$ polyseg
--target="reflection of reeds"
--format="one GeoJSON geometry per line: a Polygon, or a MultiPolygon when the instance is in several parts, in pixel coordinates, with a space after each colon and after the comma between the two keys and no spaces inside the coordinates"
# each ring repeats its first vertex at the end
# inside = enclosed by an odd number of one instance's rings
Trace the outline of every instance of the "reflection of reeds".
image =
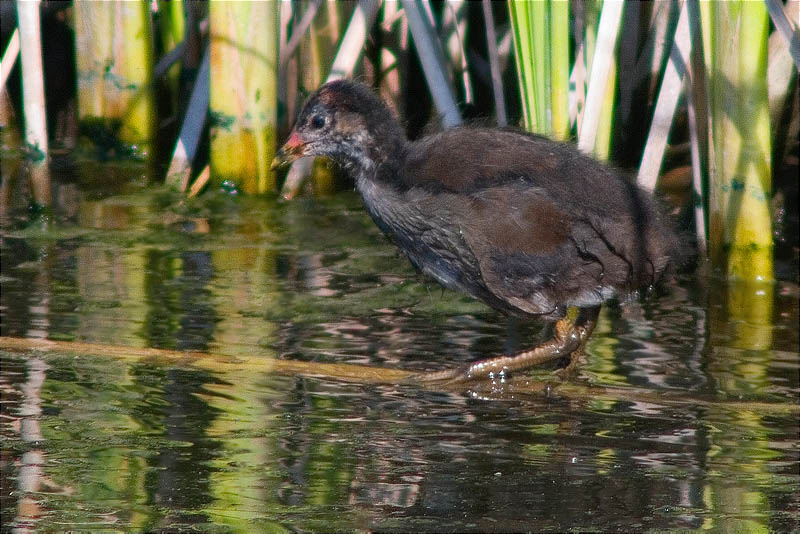
{"type": "MultiPolygon", "coordinates": [[[[713,471],[724,469],[737,484],[732,485],[715,476],[710,478],[703,484],[704,502],[713,513],[707,527],[727,532],[768,532],[769,503],[766,489],[775,481],[769,461],[780,454],[772,447],[774,429],[764,411],[743,407],[739,410],[727,411],[711,406],[702,412],[701,422],[704,427],[715,430],[707,433],[709,447],[703,462],[713,471]]],[[[730,398],[734,398],[770,390],[773,379],[770,369],[775,355],[771,350],[773,333],[772,314],[774,290],[771,283],[744,281],[730,281],[720,298],[726,300],[726,307],[709,305],[712,332],[731,339],[727,347],[712,342],[706,356],[705,371],[713,388],[730,398]]]]}

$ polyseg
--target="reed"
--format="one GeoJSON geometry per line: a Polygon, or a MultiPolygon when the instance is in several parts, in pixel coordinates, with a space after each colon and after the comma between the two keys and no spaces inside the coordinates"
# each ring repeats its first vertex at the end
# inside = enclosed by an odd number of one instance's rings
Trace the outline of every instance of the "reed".
{"type": "Polygon", "coordinates": [[[409,29],[414,41],[427,84],[443,126],[449,128],[461,124],[461,117],[445,66],[446,64],[441,45],[436,39],[436,35],[429,19],[423,12],[418,3],[412,0],[401,0],[409,25],[409,29]]]}
{"type": "Polygon", "coordinates": [[[101,124],[118,136],[119,140],[131,146],[141,155],[148,154],[154,131],[155,113],[152,89],[153,55],[151,21],[148,1],[136,0],[128,2],[76,2],[74,6],[77,59],[78,93],[78,111],[80,121],[85,124],[101,124]]]}
{"type": "Polygon", "coordinates": [[[50,175],[48,165],[48,141],[44,87],[44,75],[42,57],[39,9],[39,0],[30,2],[18,1],[17,5],[22,69],[22,84],[24,103],[25,142],[31,159],[30,178],[34,201],[41,206],[49,206],[51,202],[50,175]]]}
{"type": "MultiPolygon", "coordinates": [[[[369,36],[369,29],[375,21],[381,4],[374,0],[360,0],[353,11],[344,33],[339,44],[335,57],[329,71],[326,82],[353,75],[364,50],[366,42],[369,36]]],[[[288,200],[295,197],[299,191],[305,178],[312,172],[313,160],[309,161],[308,158],[302,158],[293,163],[290,168],[280,194],[282,198],[288,200]]]]}
{"type": "Polygon", "coordinates": [[[495,102],[495,110],[498,126],[503,127],[507,126],[508,121],[507,118],[502,79],[499,61],[498,46],[494,20],[492,10],[492,6],[490,0],[482,0],[482,6],[487,37],[487,52],[489,59],[493,93],[495,102]]]}
{"type": "MultiPolygon", "coordinates": [[[[442,50],[445,54],[445,62],[449,74],[448,79],[452,84],[454,92],[459,90],[459,86],[466,104],[474,104],[474,91],[472,78],[468,65],[468,38],[467,31],[468,27],[467,12],[470,4],[464,0],[448,0],[443,6],[441,18],[441,23],[438,28],[439,40],[442,44],[442,50]]],[[[425,5],[431,21],[435,26],[435,19],[431,17],[432,13],[430,2],[425,1],[425,5]]]]}
{"type": "Polygon", "coordinates": [[[212,178],[217,184],[229,180],[235,183],[246,193],[257,194],[276,190],[275,176],[268,166],[276,150],[277,134],[278,21],[279,3],[274,0],[259,2],[227,2],[216,0],[210,3],[209,14],[210,32],[210,112],[212,117],[210,162],[212,178]]]}
{"type": "Polygon", "coordinates": [[[708,55],[713,162],[710,168],[709,201],[709,253],[712,264],[730,277],[744,281],[771,281],[773,277],[772,244],[772,229],[769,203],[771,192],[771,139],[767,76],[768,15],[764,3],[737,0],[702,6],[701,16],[709,34],[710,50],[708,55]]]}
{"type": "Polygon", "coordinates": [[[662,80],[647,141],[637,177],[638,184],[644,188],[651,191],[655,189],[667,146],[668,136],[672,127],[680,98],[686,86],[687,68],[690,62],[691,48],[689,29],[689,15],[688,4],[685,3],[681,10],[678,24],[675,33],[669,58],[662,80]]]}
{"type": "MultiPolygon", "coordinates": [[[[163,50],[167,52],[174,49],[183,42],[185,35],[185,19],[183,0],[159,0],[158,4],[160,16],[160,37],[163,50]]],[[[178,110],[178,105],[180,74],[181,65],[175,63],[168,70],[166,76],[171,95],[172,106],[174,110],[178,110]]]]}
{"type": "Polygon", "coordinates": [[[564,140],[569,137],[570,123],[568,103],[570,64],[569,33],[570,29],[569,18],[569,2],[564,0],[554,0],[549,3],[550,58],[550,93],[552,134],[555,139],[564,140]]]}
{"type": "MultiPolygon", "coordinates": [[[[20,41],[18,28],[12,34],[0,61],[0,87],[2,87],[2,91],[5,92],[5,85],[19,54],[20,41]]],[[[7,123],[3,122],[0,126],[5,127],[7,123]]]]}

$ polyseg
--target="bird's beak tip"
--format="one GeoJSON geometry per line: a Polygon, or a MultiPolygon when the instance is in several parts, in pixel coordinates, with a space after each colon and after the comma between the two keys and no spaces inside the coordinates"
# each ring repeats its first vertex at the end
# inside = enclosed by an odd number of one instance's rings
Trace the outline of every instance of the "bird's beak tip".
{"type": "Polygon", "coordinates": [[[271,171],[275,171],[281,167],[286,162],[281,153],[283,151],[281,151],[274,157],[271,163],[270,168],[271,171]]]}
{"type": "Polygon", "coordinates": [[[303,156],[305,145],[299,137],[296,132],[292,132],[289,138],[283,146],[279,149],[271,163],[271,170],[274,171],[281,167],[290,163],[303,156]]]}

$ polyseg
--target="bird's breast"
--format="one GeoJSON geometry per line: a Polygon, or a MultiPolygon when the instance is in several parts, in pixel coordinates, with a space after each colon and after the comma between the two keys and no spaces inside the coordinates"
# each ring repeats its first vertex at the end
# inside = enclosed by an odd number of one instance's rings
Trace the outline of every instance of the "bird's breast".
{"type": "Polygon", "coordinates": [[[430,193],[413,189],[398,191],[390,186],[372,182],[358,183],[358,188],[364,199],[366,209],[379,228],[404,252],[416,269],[448,288],[464,292],[480,298],[486,290],[482,280],[478,262],[462,234],[459,222],[460,216],[447,210],[447,203],[431,197],[430,193]]]}

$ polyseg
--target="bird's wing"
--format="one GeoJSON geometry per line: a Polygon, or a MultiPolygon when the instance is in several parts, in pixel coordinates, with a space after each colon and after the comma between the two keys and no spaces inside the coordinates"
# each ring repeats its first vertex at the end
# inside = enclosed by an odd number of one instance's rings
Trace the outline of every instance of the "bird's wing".
{"type": "Polygon", "coordinates": [[[553,316],[565,305],[595,305],[617,292],[648,283],[663,263],[649,258],[641,232],[654,211],[636,188],[621,177],[619,173],[575,151],[573,147],[528,134],[513,131],[461,128],[428,137],[412,145],[399,185],[411,190],[425,191],[434,200],[427,213],[436,213],[444,204],[450,213],[456,213],[459,228],[478,263],[483,284],[493,297],[524,313],[553,316]]]}
{"type": "Polygon", "coordinates": [[[557,292],[558,278],[572,268],[576,253],[572,237],[573,222],[569,214],[550,199],[543,190],[529,186],[510,185],[489,188],[470,194],[462,230],[465,240],[478,260],[483,280],[488,290],[497,297],[525,313],[540,315],[555,315],[560,305],[557,292]]]}

